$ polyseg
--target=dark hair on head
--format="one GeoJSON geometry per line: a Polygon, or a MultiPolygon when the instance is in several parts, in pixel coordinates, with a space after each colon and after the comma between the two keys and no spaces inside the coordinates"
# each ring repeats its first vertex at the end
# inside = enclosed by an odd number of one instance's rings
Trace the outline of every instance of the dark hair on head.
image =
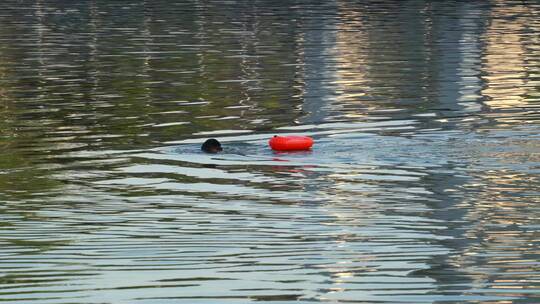
{"type": "Polygon", "coordinates": [[[217,140],[213,138],[205,141],[201,147],[201,150],[207,153],[216,153],[222,151],[221,143],[217,140]]]}

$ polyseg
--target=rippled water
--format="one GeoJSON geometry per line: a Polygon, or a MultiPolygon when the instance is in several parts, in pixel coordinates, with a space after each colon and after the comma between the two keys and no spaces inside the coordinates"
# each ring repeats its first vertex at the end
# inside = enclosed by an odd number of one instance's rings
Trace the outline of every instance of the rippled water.
{"type": "Polygon", "coordinates": [[[540,102],[540,4],[536,1],[184,1],[12,1],[0,3],[0,303],[266,303],[540,303],[540,102]],[[317,141],[311,152],[272,153],[266,142],[274,134],[308,134],[317,141]],[[214,156],[200,153],[199,144],[210,136],[221,140],[226,150],[214,156]]]}

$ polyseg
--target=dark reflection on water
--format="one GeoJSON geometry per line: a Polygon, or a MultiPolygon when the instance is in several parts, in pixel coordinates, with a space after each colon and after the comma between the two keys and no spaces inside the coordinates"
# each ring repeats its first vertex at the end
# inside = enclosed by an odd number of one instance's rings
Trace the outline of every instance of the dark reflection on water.
{"type": "Polygon", "coordinates": [[[9,303],[240,303],[252,302],[413,303],[536,303],[540,289],[539,249],[540,91],[540,5],[535,1],[226,1],[35,1],[2,1],[0,15],[0,300],[9,303]],[[317,142],[312,152],[272,153],[265,142],[276,133],[312,135],[317,142]],[[226,151],[217,155],[201,154],[198,146],[208,136],[222,140],[226,151]]]}

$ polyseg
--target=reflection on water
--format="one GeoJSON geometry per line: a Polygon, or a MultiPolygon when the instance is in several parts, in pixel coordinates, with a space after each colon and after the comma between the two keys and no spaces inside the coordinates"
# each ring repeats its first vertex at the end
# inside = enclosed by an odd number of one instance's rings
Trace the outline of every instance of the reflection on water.
{"type": "Polygon", "coordinates": [[[83,1],[36,1],[3,1],[0,6],[0,300],[9,303],[215,303],[277,302],[388,303],[536,303],[540,287],[538,218],[540,153],[539,141],[540,7],[536,1],[377,1],[369,2],[181,1],[83,1]],[[312,152],[271,153],[266,140],[275,133],[312,135],[316,142],[312,152]],[[207,137],[216,137],[224,144],[224,154],[200,154],[199,145],[207,137]]]}

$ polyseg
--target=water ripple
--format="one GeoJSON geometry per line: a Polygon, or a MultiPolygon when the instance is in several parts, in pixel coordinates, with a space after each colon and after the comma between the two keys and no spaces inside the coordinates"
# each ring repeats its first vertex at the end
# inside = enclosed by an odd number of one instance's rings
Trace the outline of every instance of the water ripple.
{"type": "Polygon", "coordinates": [[[298,303],[536,303],[540,286],[538,225],[540,151],[538,89],[540,6],[535,1],[443,2],[342,1],[279,3],[271,1],[157,1],[122,2],[4,1],[0,5],[0,300],[7,303],[238,303],[257,302],[298,303]],[[275,134],[311,135],[316,141],[312,151],[281,153],[271,151],[266,141],[275,134]],[[224,152],[213,155],[200,152],[200,143],[212,136],[222,141],[224,152]]]}

